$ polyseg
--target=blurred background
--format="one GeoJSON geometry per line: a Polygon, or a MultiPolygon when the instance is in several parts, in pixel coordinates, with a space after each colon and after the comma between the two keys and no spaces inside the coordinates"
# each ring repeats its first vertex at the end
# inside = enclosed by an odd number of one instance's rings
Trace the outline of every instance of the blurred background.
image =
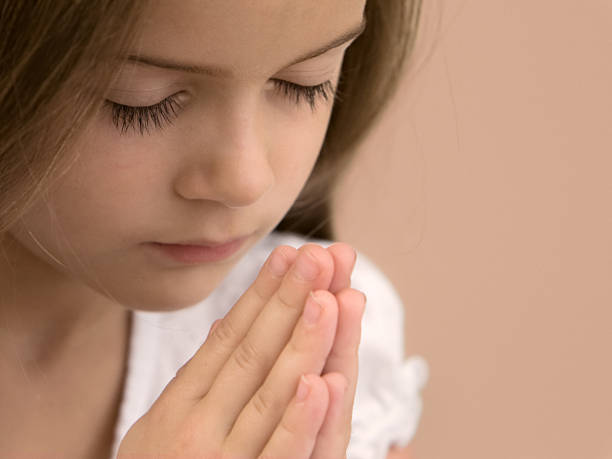
{"type": "Polygon", "coordinates": [[[398,94],[362,148],[344,179],[334,202],[338,238],[353,244],[377,263],[396,285],[406,307],[406,355],[421,354],[430,365],[430,380],[423,394],[424,412],[413,444],[415,459],[549,459],[612,459],[612,2],[608,0],[425,0],[419,42],[398,94]]]}

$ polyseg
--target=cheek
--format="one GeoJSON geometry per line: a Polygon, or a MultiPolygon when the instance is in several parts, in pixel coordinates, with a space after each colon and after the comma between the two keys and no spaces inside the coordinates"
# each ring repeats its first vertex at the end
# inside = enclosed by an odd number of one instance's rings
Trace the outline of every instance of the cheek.
{"type": "Polygon", "coordinates": [[[116,141],[103,133],[96,133],[81,138],[74,148],[80,154],[66,172],[56,179],[45,200],[41,200],[24,221],[43,234],[50,232],[59,234],[78,250],[88,253],[94,253],[109,242],[117,243],[136,231],[138,222],[146,221],[145,217],[153,211],[155,203],[159,201],[160,184],[164,177],[165,169],[156,159],[150,148],[125,148],[118,146],[116,141]]]}
{"type": "MultiPolygon", "coordinates": [[[[76,278],[96,289],[99,281],[117,299],[124,304],[143,309],[174,309],[194,303],[208,294],[222,279],[230,268],[205,267],[200,270],[168,272],[156,269],[138,249],[134,249],[135,243],[153,239],[151,233],[161,222],[173,229],[176,223],[162,222],[163,216],[180,208],[171,190],[172,182],[186,156],[167,154],[185,145],[185,137],[157,139],[135,138],[129,142],[121,142],[101,129],[101,133],[90,134],[78,145],[80,156],[50,191],[48,200],[41,200],[23,220],[42,245],[65,263],[76,278]]],[[[234,214],[236,224],[243,224],[251,229],[257,224],[270,231],[294,202],[311,172],[323,142],[331,110],[321,109],[314,115],[307,110],[295,116],[286,116],[278,123],[266,127],[268,159],[276,178],[272,193],[251,207],[235,213],[224,213],[223,217],[234,214]]],[[[18,239],[41,259],[47,259],[26,234],[18,239]]],[[[216,205],[213,210],[223,209],[216,205]]]]}
{"type": "Polygon", "coordinates": [[[275,148],[271,155],[271,161],[275,170],[278,182],[285,188],[293,189],[296,196],[303,186],[311,172],[320,152],[325,137],[331,109],[327,109],[324,113],[314,116],[310,114],[302,115],[306,117],[310,115],[311,119],[296,122],[284,129],[279,129],[275,135],[275,148]]]}

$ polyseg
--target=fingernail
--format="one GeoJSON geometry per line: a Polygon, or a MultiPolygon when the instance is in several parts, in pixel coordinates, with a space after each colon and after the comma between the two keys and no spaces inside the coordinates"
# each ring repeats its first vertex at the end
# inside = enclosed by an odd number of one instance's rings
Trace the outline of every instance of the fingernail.
{"type": "Polygon", "coordinates": [[[311,291],[305,305],[303,313],[304,320],[308,325],[312,325],[316,324],[321,314],[322,308],[322,304],[318,302],[318,301],[314,295],[311,291]]]}
{"type": "Polygon", "coordinates": [[[319,273],[319,268],[316,262],[312,258],[311,256],[303,252],[298,255],[295,267],[295,272],[298,278],[304,281],[311,281],[315,280],[319,273]]]}
{"type": "Polygon", "coordinates": [[[296,401],[299,402],[303,402],[307,397],[310,392],[310,385],[306,379],[304,375],[303,374],[300,378],[299,384],[296,393],[296,401]]]}
{"type": "Polygon", "coordinates": [[[269,270],[277,277],[283,277],[287,272],[289,268],[289,264],[286,259],[282,254],[277,251],[272,254],[269,263],[269,270]]]}

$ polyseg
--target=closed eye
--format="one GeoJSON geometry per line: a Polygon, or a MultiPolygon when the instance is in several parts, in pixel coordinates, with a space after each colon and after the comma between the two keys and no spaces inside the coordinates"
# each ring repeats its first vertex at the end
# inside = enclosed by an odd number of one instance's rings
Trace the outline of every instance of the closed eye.
{"type": "MultiPolygon", "coordinates": [[[[161,129],[173,123],[182,107],[176,95],[172,95],[155,104],[148,106],[131,106],[122,104],[109,100],[105,100],[105,104],[111,111],[112,122],[121,134],[125,134],[131,128],[143,136],[145,132],[150,135],[152,122],[154,129],[161,129]]],[[[306,102],[314,113],[317,106],[317,102],[322,101],[328,102],[336,96],[336,92],[331,81],[312,86],[306,86],[280,79],[273,79],[275,90],[283,96],[294,102],[298,106],[306,102]]]]}
{"type": "Polygon", "coordinates": [[[321,100],[328,101],[336,95],[336,92],[331,81],[327,81],[323,83],[313,86],[305,86],[279,79],[273,79],[275,89],[287,97],[294,100],[297,105],[300,105],[302,99],[308,103],[314,113],[317,101],[321,100]]]}
{"type": "Polygon", "coordinates": [[[171,125],[173,121],[178,115],[178,111],[181,107],[176,95],[172,95],[153,105],[147,106],[130,106],[117,103],[109,100],[105,100],[105,105],[111,109],[112,123],[119,129],[121,134],[124,134],[131,128],[143,135],[145,131],[149,134],[151,121],[156,129],[161,129],[167,125],[171,125]]]}

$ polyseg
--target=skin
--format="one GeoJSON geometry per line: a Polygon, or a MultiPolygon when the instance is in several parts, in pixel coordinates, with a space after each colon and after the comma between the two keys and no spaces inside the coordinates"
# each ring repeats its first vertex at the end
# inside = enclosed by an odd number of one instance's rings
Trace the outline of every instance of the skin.
{"type": "MultiPolygon", "coordinates": [[[[12,433],[0,439],[2,451],[19,451],[28,433],[38,439],[41,450],[69,451],[80,457],[105,457],[122,386],[128,331],[128,310],[174,310],[193,305],[208,296],[243,255],[274,228],[294,202],[311,171],[323,141],[333,103],[319,98],[315,110],[276,91],[273,79],[311,86],[329,81],[336,86],[343,56],[350,41],[317,57],[290,65],[295,59],[326,44],[360,24],[366,1],[344,0],[308,1],[184,0],[180,2],[156,1],[148,13],[137,49],[142,55],[199,66],[212,65],[231,71],[231,75],[199,74],[125,61],[106,99],[129,106],[151,105],[173,95],[181,106],[171,124],[141,134],[131,129],[122,135],[112,121],[110,109],[103,109],[74,144],[75,161],[54,179],[54,184],[0,244],[0,316],[3,326],[0,332],[0,392],[7,415],[1,417],[3,431],[12,433]],[[249,237],[238,252],[221,262],[184,265],[171,260],[146,245],[151,242],[176,243],[197,238],[223,242],[241,236],[249,237]],[[91,401],[70,409],[74,394],[83,392],[91,401]],[[82,412],[98,414],[83,418],[82,412]]],[[[237,304],[207,340],[195,358],[175,378],[145,421],[168,440],[167,447],[175,446],[177,426],[208,426],[205,440],[236,454],[246,438],[256,454],[263,448],[284,448],[289,440],[272,434],[285,415],[304,429],[304,419],[316,420],[320,433],[303,431],[299,438],[314,456],[345,448],[356,379],[356,359],[342,356],[356,352],[363,297],[349,286],[354,254],[345,243],[326,250],[311,244],[303,248],[320,274],[314,281],[300,284],[290,277],[298,252],[287,247],[283,248],[289,274],[273,279],[263,266],[260,276],[267,292],[259,301],[237,304]],[[253,335],[253,346],[266,348],[267,362],[253,368],[251,389],[233,409],[233,419],[218,409],[229,401],[208,392],[222,381],[241,376],[238,368],[231,366],[246,337],[253,335]],[[275,373],[274,391],[282,393],[281,410],[268,414],[266,428],[218,429],[248,416],[254,394],[262,387],[264,376],[275,373]],[[290,370],[281,365],[285,342],[272,343],[256,331],[271,327],[302,343],[319,336],[322,346],[302,356],[302,364],[290,370]],[[317,290],[326,306],[322,322],[312,329],[300,328],[300,317],[309,292],[317,290]],[[271,312],[264,323],[255,321],[257,315],[271,309],[284,281],[288,291],[299,291],[290,320],[271,312]],[[310,397],[300,406],[293,398],[301,374],[309,374],[310,397]],[[199,392],[197,408],[175,394],[177,386],[199,392]],[[163,424],[155,414],[171,408],[177,422],[172,425],[163,424]],[[193,363],[203,359],[216,369],[203,374],[193,363]]],[[[141,452],[137,426],[123,448],[141,452]]],[[[202,437],[190,445],[197,449],[202,437]]]]}

